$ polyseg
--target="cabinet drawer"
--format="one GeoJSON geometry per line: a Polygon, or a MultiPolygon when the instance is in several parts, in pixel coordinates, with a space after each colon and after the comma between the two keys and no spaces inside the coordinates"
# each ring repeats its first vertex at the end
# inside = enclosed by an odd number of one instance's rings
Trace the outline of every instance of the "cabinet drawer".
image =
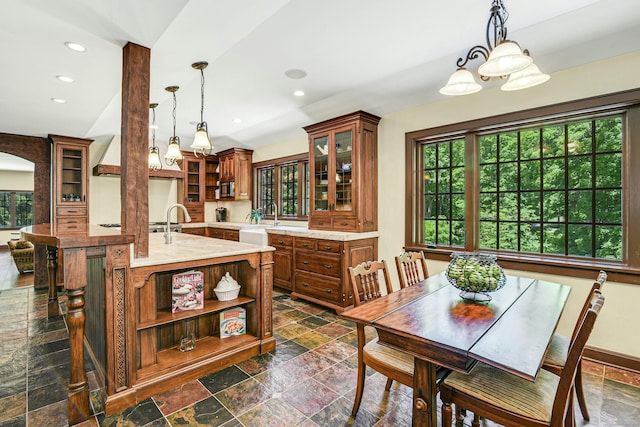
{"type": "Polygon", "coordinates": [[[207,231],[207,236],[212,238],[216,238],[223,239],[224,237],[224,229],[209,227],[207,231]]]}
{"type": "Polygon", "coordinates": [[[291,236],[286,236],[274,234],[270,234],[269,237],[269,245],[272,246],[293,247],[293,237],[291,236]]]}
{"type": "Polygon", "coordinates": [[[329,276],[338,277],[340,276],[340,259],[339,257],[317,254],[297,253],[295,263],[296,269],[301,270],[309,271],[329,276]]]}
{"type": "Polygon", "coordinates": [[[356,230],[357,222],[355,218],[338,218],[333,218],[332,226],[334,230],[338,230],[351,231],[356,230]]]}
{"type": "Polygon", "coordinates": [[[67,217],[57,218],[57,232],[86,232],[88,228],[87,217],[81,218],[67,217]]]}
{"type": "Polygon", "coordinates": [[[331,219],[322,217],[321,218],[311,217],[309,219],[309,229],[325,229],[329,230],[332,229],[331,223],[331,219]]]}
{"type": "Polygon", "coordinates": [[[340,292],[340,279],[325,277],[312,273],[296,271],[294,282],[294,288],[295,292],[331,302],[340,303],[342,299],[342,296],[340,292]]]}
{"type": "Polygon", "coordinates": [[[224,239],[226,240],[230,240],[239,242],[239,231],[237,230],[224,230],[224,239]]]}
{"type": "Polygon", "coordinates": [[[56,213],[58,217],[63,216],[85,216],[86,218],[87,212],[87,208],[85,207],[59,207],[56,209],[56,213]]]}
{"type": "Polygon", "coordinates": [[[320,239],[317,243],[317,248],[318,252],[327,252],[331,253],[340,254],[341,252],[341,243],[337,241],[321,240],[320,239]]]}
{"type": "Polygon", "coordinates": [[[295,241],[295,247],[298,249],[311,250],[315,251],[316,249],[316,241],[312,239],[300,238],[296,238],[295,241]]]}

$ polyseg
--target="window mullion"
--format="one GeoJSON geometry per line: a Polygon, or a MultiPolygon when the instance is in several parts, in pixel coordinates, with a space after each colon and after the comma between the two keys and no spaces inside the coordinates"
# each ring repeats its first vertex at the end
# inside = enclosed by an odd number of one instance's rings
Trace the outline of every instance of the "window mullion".
{"type": "Polygon", "coordinates": [[[479,237],[480,221],[480,167],[479,144],[479,138],[477,134],[468,132],[465,136],[465,164],[464,168],[465,172],[465,251],[475,251],[479,249],[480,235],[479,237]]]}

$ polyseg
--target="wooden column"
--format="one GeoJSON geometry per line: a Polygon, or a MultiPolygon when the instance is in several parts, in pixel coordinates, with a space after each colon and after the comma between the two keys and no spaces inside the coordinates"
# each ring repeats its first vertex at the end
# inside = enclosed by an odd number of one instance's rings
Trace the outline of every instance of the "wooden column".
{"type": "Polygon", "coordinates": [[[134,234],[135,238],[135,258],[148,256],[149,235],[148,222],[148,148],[149,114],[150,62],[150,49],[130,42],[123,49],[122,86],[121,150],[121,223],[123,232],[134,234]]]}

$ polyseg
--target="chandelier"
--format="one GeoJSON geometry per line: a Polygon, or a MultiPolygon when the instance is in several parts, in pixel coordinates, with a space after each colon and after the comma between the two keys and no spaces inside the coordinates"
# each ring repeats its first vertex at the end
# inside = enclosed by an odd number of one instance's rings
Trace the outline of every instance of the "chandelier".
{"type": "Polygon", "coordinates": [[[156,118],[155,109],[158,105],[157,103],[151,103],[150,106],[152,110],[152,123],[151,127],[152,131],[152,145],[149,149],[148,160],[148,166],[150,170],[156,171],[162,169],[162,165],[159,154],[159,149],[155,143],[156,118]]]}
{"type": "Polygon", "coordinates": [[[177,86],[170,86],[165,88],[165,90],[173,94],[173,108],[172,112],[173,118],[173,135],[171,138],[170,136],[167,152],[165,155],[165,160],[166,164],[170,166],[176,164],[176,163],[180,164],[182,162],[183,158],[180,148],[180,138],[176,134],[176,106],[177,104],[175,92],[180,88],[177,86]]]}
{"type": "Polygon", "coordinates": [[[500,88],[507,91],[529,88],[543,83],[549,80],[550,76],[541,72],[534,63],[527,50],[522,51],[519,45],[515,42],[507,39],[507,29],[505,25],[509,15],[505,8],[502,0],[493,0],[486,30],[486,46],[478,45],[472,47],[468,52],[465,58],[459,58],[457,62],[458,69],[452,74],[447,83],[439,92],[445,95],[465,95],[480,91],[483,87],[476,82],[472,73],[465,68],[468,62],[481,56],[486,60],[478,69],[481,80],[486,81],[492,77],[509,78],[500,88]]]}
{"type": "Polygon", "coordinates": [[[201,74],[201,100],[200,121],[197,125],[197,130],[192,145],[189,147],[194,150],[194,154],[196,157],[209,155],[212,149],[212,146],[208,134],[207,123],[203,120],[204,102],[204,75],[203,71],[208,65],[208,63],[204,61],[191,64],[194,69],[200,70],[201,74]]]}

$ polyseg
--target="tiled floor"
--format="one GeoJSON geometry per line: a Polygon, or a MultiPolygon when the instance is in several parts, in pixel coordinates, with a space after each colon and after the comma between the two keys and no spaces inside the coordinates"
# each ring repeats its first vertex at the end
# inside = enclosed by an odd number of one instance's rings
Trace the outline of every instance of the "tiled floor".
{"type": "MultiPolygon", "coordinates": [[[[367,379],[363,401],[356,420],[349,417],[353,400],[356,375],[355,333],[352,325],[320,307],[300,301],[292,301],[287,295],[278,295],[274,300],[273,308],[277,347],[275,352],[259,356],[153,397],[121,413],[105,416],[96,393],[92,393],[92,401],[97,415],[82,426],[305,426],[409,426],[411,417],[411,389],[395,384],[389,393],[384,393],[385,378],[372,371],[367,379]]],[[[5,262],[6,253],[0,252],[0,330],[2,337],[0,344],[0,426],[65,426],[67,417],[66,388],[69,372],[67,333],[63,320],[46,320],[46,293],[25,284],[32,275],[19,276],[13,265],[5,262]],[[11,267],[16,274],[6,273],[11,267]]],[[[578,413],[578,426],[640,426],[640,376],[594,363],[586,363],[585,370],[587,400],[592,416],[591,423],[585,425],[578,413]]],[[[97,387],[91,371],[88,376],[92,390],[97,387]]],[[[484,421],[482,426],[492,426],[496,424],[484,421]]],[[[471,420],[468,416],[464,426],[470,426],[471,420]]]]}

